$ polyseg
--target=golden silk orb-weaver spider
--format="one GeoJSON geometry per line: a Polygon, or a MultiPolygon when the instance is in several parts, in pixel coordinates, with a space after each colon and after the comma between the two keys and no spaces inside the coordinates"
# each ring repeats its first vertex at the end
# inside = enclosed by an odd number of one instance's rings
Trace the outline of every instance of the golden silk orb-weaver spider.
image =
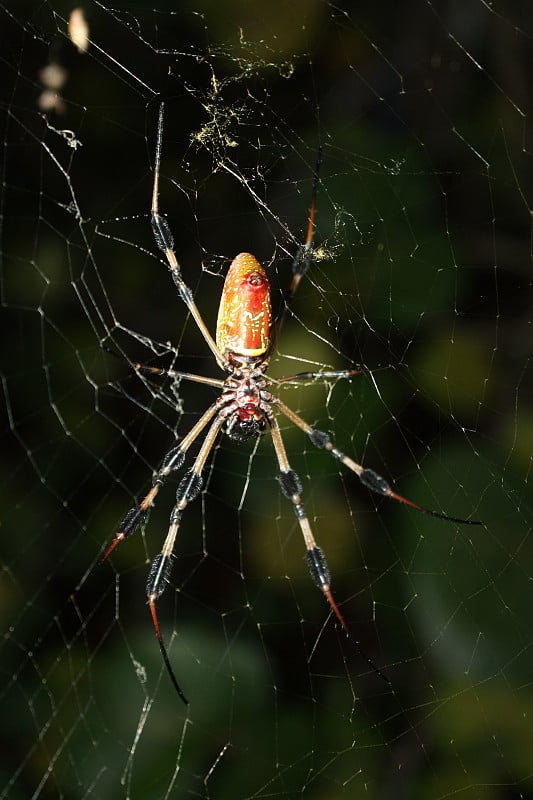
{"type": "Polygon", "coordinates": [[[183,466],[189,448],[207,427],[207,433],[192,465],[179,482],[167,535],[160,553],[153,559],[145,588],[153,624],[165,665],[175,689],[184,702],[188,702],[175,676],[160,629],[156,605],[170,579],[174,555],[174,546],[185,508],[200,494],[203,486],[203,468],[221,429],[234,441],[244,442],[270,430],[279,468],[279,480],[282,493],[291,502],[304,539],[308,567],[313,581],[322,592],[342,628],[372,669],[386,682],[391,683],[364,653],[359,643],[351,634],[332,594],[331,579],[325,556],[315,540],[302,500],[302,485],[299,477],[289,464],[276,413],[282,414],[307,435],[314,446],[327,452],[355,474],[369,490],[407,505],[421,512],[456,523],[482,524],[476,521],[452,517],[428,509],[394,492],[386,480],[372,470],[364,467],[338,449],[327,433],[314,428],[270,391],[270,387],[290,381],[348,378],[360,373],[359,369],[302,373],[278,379],[267,377],[266,371],[290,302],[312,262],[312,248],[318,177],[318,163],[314,179],[306,240],[299,248],[292,266],[292,280],[285,305],[276,322],[272,321],[270,287],[266,272],[253,255],[241,252],[233,261],[226,276],[219,308],[215,341],[204,323],[190,289],[184,282],[174,248],[173,236],[167,221],[159,213],[158,204],[164,109],[162,103],[159,112],[151,213],[151,221],[156,243],[165,256],[178,293],[193,317],[204,339],[226,377],[222,380],[174,370],[165,370],[136,363],[130,364],[136,370],[155,375],[165,375],[204,384],[220,390],[215,400],[178,444],[174,444],[166,454],[148,492],[140,504],[131,508],[124,517],[114,538],[101,559],[102,564],[119,544],[138,529],[168,476],[183,466]]]}

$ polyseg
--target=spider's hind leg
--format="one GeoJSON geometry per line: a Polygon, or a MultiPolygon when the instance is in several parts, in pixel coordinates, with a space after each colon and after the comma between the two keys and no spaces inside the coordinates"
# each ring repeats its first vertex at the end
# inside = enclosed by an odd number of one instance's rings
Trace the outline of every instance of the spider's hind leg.
{"type": "Polygon", "coordinates": [[[482,525],[481,521],[450,516],[427,508],[395,492],[384,478],[374,471],[359,464],[336,447],[328,434],[311,426],[303,419],[279,399],[273,397],[271,401],[290,421],[307,434],[313,445],[328,452],[341,463],[357,475],[362,484],[371,491],[413,508],[418,511],[444,520],[460,524],[475,525],[482,525]]]}
{"type": "Polygon", "coordinates": [[[100,560],[100,564],[104,563],[119,544],[134,533],[140,526],[144,520],[148,511],[151,506],[169,474],[180,469],[183,464],[187,450],[218,410],[216,402],[207,410],[189,432],[182,440],[179,445],[173,445],[163,458],[160,469],[154,476],[151,488],[139,505],[131,507],[120,524],[117,533],[100,560]]]}
{"type": "Polygon", "coordinates": [[[168,532],[161,550],[152,562],[146,586],[146,593],[155,632],[167,671],[176,691],[185,704],[189,703],[179,685],[172,668],[157,616],[156,602],[160,598],[169,582],[174,558],[173,552],[183,513],[188,504],[198,497],[203,487],[202,472],[206,461],[224,421],[224,417],[219,413],[215,418],[210,427],[192,467],[181,480],[176,493],[176,503],[171,513],[168,532]]]}
{"type": "Polygon", "coordinates": [[[290,468],[278,422],[271,413],[268,417],[271,429],[274,446],[280,469],[279,479],[281,488],[285,497],[291,501],[305,542],[307,563],[312,578],[316,586],[321,590],[328,602],[330,607],[346,634],[353,643],[360,654],[378,676],[390,686],[389,680],[363,651],[359,642],[353,637],[335,600],[331,588],[331,577],[323,550],[317,545],[301,498],[302,486],[300,479],[294,470],[290,468]]]}

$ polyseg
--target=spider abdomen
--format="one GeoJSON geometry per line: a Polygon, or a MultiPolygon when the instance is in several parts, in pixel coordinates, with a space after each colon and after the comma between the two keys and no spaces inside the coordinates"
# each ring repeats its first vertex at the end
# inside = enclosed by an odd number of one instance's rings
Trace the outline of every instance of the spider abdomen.
{"type": "Polygon", "coordinates": [[[216,343],[222,354],[226,356],[230,353],[238,356],[255,357],[264,355],[267,351],[270,339],[271,313],[270,288],[268,278],[263,268],[252,254],[242,252],[233,260],[225,280],[218,313],[216,343]]]}

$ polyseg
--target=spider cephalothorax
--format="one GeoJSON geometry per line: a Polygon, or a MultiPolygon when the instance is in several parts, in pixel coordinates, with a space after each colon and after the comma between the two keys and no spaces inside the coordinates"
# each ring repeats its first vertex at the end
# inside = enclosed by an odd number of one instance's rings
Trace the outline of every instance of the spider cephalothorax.
{"type": "MultiPolygon", "coordinates": [[[[224,383],[224,389],[220,397],[221,413],[225,418],[225,432],[233,441],[244,442],[265,432],[268,417],[272,412],[269,405],[272,395],[266,389],[268,382],[264,376],[265,362],[260,361],[257,367],[253,364],[243,364],[232,355],[228,367],[229,376],[224,383]]],[[[257,362],[259,358],[249,359],[249,362],[257,362]]]]}
{"type": "MultiPolygon", "coordinates": [[[[168,476],[183,466],[189,448],[207,427],[207,432],[192,466],[179,481],[175,504],[171,512],[168,532],[160,553],[153,560],[145,588],[153,623],[165,664],[174,686],[183,701],[187,702],[172,669],[157,619],[156,604],[169,581],[174,557],[174,547],[184,510],[201,492],[203,485],[202,470],[222,428],[233,441],[244,442],[270,428],[279,468],[279,482],[283,495],[291,501],[305,543],[308,568],[313,580],[324,595],[343,630],[350,637],[349,629],[335,601],[330,586],[330,575],[323,551],[316,543],[301,496],[303,484],[290,466],[275,412],[280,413],[306,434],[313,445],[331,455],[358,477],[362,484],[372,492],[398,501],[426,513],[459,523],[480,524],[431,511],[394,492],[386,480],[372,470],[363,467],[336,447],[327,433],[314,428],[266,388],[287,381],[329,380],[352,377],[362,371],[357,369],[303,373],[275,380],[265,376],[268,362],[285,316],[286,304],[273,331],[269,282],[264,269],[250,253],[242,253],[233,260],[225,281],[219,309],[215,342],[202,319],[190,289],[184,282],[174,249],[173,237],[168,223],[158,212],[159,175],[163,129],[163,104],[160,109],[152,201],[152,227],[157,245],[165,255],[178,293],[190,312],[219,366],[226,374],[225,380],[137,364],[131,366],[140,371],[190,380],[219,390],[218,396],[183,438],[168,451],[152,481],[152,486],[140,504],[129,510],[101,561],[105,561],[118,544],[138,529],[168,476]]],[[[288,300],[292,300],[301,279],[310,267],[317,180],[315,176],[306,242],[299,248],[292,267],[293,277],[288,293],[288,300]]],[[[377,674],[389,684],[387,679],[362,651],[357,641],[351,637],[358,650],[377,674]]]]}

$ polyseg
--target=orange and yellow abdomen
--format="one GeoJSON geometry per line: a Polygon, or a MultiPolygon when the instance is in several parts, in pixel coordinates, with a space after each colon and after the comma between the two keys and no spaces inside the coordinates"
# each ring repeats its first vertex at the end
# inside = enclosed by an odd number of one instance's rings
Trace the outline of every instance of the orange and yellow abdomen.
{"type": "Polygon", "coordinates": [[[263,268],[252,254],[242,252],[233,261],[227,274],[222,293],[217,320],[216,345],[225,357],[229,352],[239,356],[254,357],[264,355],[267,351],[270,339],[271,314],[270,288],[268,278],[263,268]]]}

